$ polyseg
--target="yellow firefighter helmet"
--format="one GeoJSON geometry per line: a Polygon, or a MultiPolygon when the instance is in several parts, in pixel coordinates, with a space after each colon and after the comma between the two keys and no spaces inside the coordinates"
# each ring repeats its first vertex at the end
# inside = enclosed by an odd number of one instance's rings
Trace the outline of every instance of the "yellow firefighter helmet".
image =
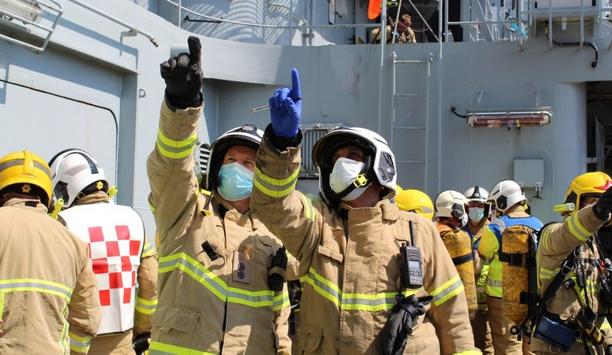
{"type": "Polygon", "coordinates": [[[42,203],[48,206],[51,199],[52,184],[51,181],[51,171],[45,160],[30,151],[24,150],[7,154],[0,159],[0,191],[4,190],[8,188],[14,189],[13,191],[31,195],[36,195],[40,197],[42,203]]]}
{"type": "Polygon", "coordinates": [[[580,209],[581,203],[583,198],[589,195],[600,195],[612,186],[612,179],[605,173],[600,171],[596,171],[579,175],[572,180],[565,194],[565,199],[564,204],[555,206],[555,211],[562,213],[572,213],[580,209]]]}
{"type": "Polygon", "coordinates": [[[408,189],[399,191],[395,197],[395,201],[398,207],[402,210],[407,211],[411,211],[421,215],[430,220],[433,218],[434,209],[433,208],[433,203],[429,196],[423,192],[418,190],[412,189],[408,189]]]}

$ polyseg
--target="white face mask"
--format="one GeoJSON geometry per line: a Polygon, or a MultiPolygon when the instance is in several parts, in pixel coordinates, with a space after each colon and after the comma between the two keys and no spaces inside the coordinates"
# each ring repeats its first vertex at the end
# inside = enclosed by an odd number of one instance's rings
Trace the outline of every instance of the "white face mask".
{"type": "Polygon", "coordinates": [[[468,212],[469,218],[472,222],[476,222],[477,223],[481,222],[484,217],[484,208],[478,207],[470,207],[468,212]]]}
{"type": "MultiPolygon", "coordinates": [[[[361,172],[365,164],[351,159],[341,157],[336,160],[329,178],[330,186],[335,193],[340,193],[352,184],[353,184],[361,172]]],[[[346,196],[341,199],[344,201],[351,201],[361,196],[368,186],[365,186],[356,188],[346,196]]]]}

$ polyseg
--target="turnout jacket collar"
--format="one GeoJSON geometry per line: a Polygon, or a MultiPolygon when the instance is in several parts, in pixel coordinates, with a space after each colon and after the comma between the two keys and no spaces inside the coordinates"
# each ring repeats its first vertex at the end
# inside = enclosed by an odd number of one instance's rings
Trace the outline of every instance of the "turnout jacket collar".
{"type": "Polygon", "coordinates": [[[2,207],[11,207],[30,208],[34,208],[38,211],[42,213],[47,213],[47,209],[39,200],[35,199],[13,198],[7,201],[2,207]]]}
{"type": "Polygon", "coordinates": [[[215,195],[213,195],[212,199],[212,203],[217,214],[222,222],[227,219],[235,223],[239,226],[248,228],[255,232],[261,225],[261,222],[254,218],[250,210],[243,214],[239,212],[228,203],[222,200],[215,195]],[[224,209],[226,213],[221,213],[224,209]]]}
{"type": "Polygon", "coordinates": [[[109,196],[105,192],[101,191],[97,191],[97,192],[92,193],[83,197],[79,199],[75,202],[75,205],[83,205],[97,203],[109,203],[111,200],[109,196]]]}
{"type": "Polygon", "coordinates": [[[395,221],[399,219],[400,215],[400,209],[393,203],[391,203],[389,199],[383,199],[374,206],[372,207],[363,207],[355,208],[343,203],[340,206],[340,215],[347,217],[349,221],[356,219],[362,219],[381,218],[388,221],[395,221]]]}

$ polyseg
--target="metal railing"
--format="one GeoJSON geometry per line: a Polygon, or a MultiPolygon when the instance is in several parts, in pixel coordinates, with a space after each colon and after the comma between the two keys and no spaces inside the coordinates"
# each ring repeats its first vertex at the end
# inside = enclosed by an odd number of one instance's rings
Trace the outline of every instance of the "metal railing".
{"type": "Polygon", "coordinates": [[[604,7],[602,0],[597,0],[593,6],[591,0],[580,0],[579,6],[558,7],[553,0],[543,0],[538,3],[549,5],[544,8],[536,8],[536,0],[520,0],[516,2],[506,1],[503,6],[492,7],[489,1],[485,1],[486,7],[482,9],[480,0],[473,0],[469,3],[481,10],[482,19],[474,19],[458,21],[449,21],[449,2],[453,0],[440,1],[438,11],[444,14],[444,29],[438,34],[446,41],[450,41],[451,26],[477,26],[483,26],[490,32],[492,41],[522,41],[529,38],[529,31],[534,28],[538,19],[546,19],[548,34],[551,47],[553,45],[552,34],[554,18],[563,17],[577,17],[579,21],[581,46],[585,41],[585,27],[586,17],[595,17],[599,21],[604,13],[612,11],[612,7],[604,7]]]}
{"type": "Polygon", "coordinates": [[[128,29],[128,30],[124,35],[128,36],[131,35],[135,35],[139,34],[149,39],[149,41],[156,47],[160,47],[155,37],[147,32],[144,31],[131,24],[117,18],[93,6],[83,2],[79,0],[69,0],[72,2],[86,9],[120,25],[128,29]]]}
{"type": "Polygon", "coordinates": [[[41,25],[34,20],[29,19],[14,13],[4,10],[0,7],[0,15],[13,21],[16,20],[20,22],[27,27],[28,25],[47,33],[47,34],[43,40],[41,45],[38,46],[19,39],[14,38],[0,33],[0,38],[27,48],[39,53],[43,52],[48,44],[52,35],[53,34],[62,15],[64,10],[62,5],[60,2],[53,0],[49,0],[45,1],[38,1],[35,5],[40,6],[41,10],[45,9],[54,16],[50,26],[41,25]]]}

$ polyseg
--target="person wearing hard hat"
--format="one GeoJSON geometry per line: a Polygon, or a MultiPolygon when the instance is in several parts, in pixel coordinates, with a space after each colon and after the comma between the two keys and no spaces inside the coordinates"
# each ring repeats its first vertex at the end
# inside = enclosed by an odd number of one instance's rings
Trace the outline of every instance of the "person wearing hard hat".
{"type": "Polygon", "coordinates": [[[451,257],[464,286],[464,290],[467,300],[470,319],[474,318],[477,307],[476,289],[474,267],[474,253],[469,235],[461,229],[468,223],[468,215],[466,210],[467,200],[464,195],[456,191],[451,190],[447,190],[440,193],[437,197],[435,203],[435,213],[436,225],[442,239],[451,257]]]}
{"type": "Polygon", "coordinates": [[[565,200],[563,204],[554,207],[563,217],[563,222],[546,224],[541,233],[536,257],[537,275],[537,287],[540,304],[533,316],[534,321],[531,339],[531,350],[537,354],[557,354],[564,352],[575,354],[612,354],[612,334],[609,321],[612,308],[612,230],[609,223],[612,210],[612,179],[604,172],[597,171],[579,175],[572,180],[565,194],[565,200]]]}
{"type": "Polygon", "coordinates": [[[114,204],[109,195],[109,185],[103,169],[89,153],[79,149],[67,149],[56,154],[50,161],[52,176],[54,197],[58,203],[66,208],[58,214],[58,220],[68,228],[84,242],[88,244],[94,272],[96,276],[102,315],[97,337],[91,340],[83,338],[75,340],[81,343],[83,349],[89,348],[89,354],[132,354],[132,340],[149,336],[151,329],[151,318],[157,303],[157,263],[155,250],[146,242],[143,222],[139,214],[130,207],[114,204]]]}
{"type": "Polygon", "coordinates": [[[288,317],[290,310],[285,275],[287,264],[287,255],[280,242],[250,210],[249,203],[253,181],[256,151],[261,141],[262,132],[253,125],[247,124],[230,130],[212,142],[207,172],[206,190],[200,190],[194,170],[193,149],[197,140],[197,128],[203,112],[202,71],[200,64],[201,46],[198,37],[188,38],[189,53],[182,53],[161,64],[161,75],[166,83],[165,99],[162,104],[156,145],[147,162],[148,175],[151,187],[149,199],[155,220],[159,241],[158,307],[154,314],[150,350],[152,354],[198,354],[202,353],[253,354],[291,354],[291,342],[288,336],[288,317]]]}
{"type": "Polygon", "coordinates": [[[257,157],[251,208],[284,243],[290,253],[298,258],[303,288],[296,354],[443,354],[475,352],[462,283],[433,223],[417,214],[404,212],[389,200],[395,195],[396,182],[395,158],[384,138],[369,129],[343,126],[331,130],[314,144],[312,157],[319,170],[319,183],[322,199],[313,201],[295,189],[300,169],[300,147],[302,136],[300,129],[302,99],[300,93],[298,73],[295,68],[292,72],[292,88],[281,88],[269,99],[271,123],[266,129],[257,157]]]}
{"type": "Polygon", "coordinates": [[[490,325],[487,319],[487,296],[485,292],[485,287],[487,279],[489,264],[483,265],[477,252],[482,236],[487,229],[489,222],[489,218],[491,211],[491,205],[488,200],[489,194],[487,190],[480,186],[476,185],[468,189],[464,194],[467,200],[468,223],[462,228],[471,238],[475,257],[474,267],[478,304],[478,308],[472,321],[472,325],[476,346],[485,354],[494,354],[490,325]]]}
{"type": "Polygon", "coordinates": [[[494,201],[498,216],[494,218],[484,232],[479,245],[478,250],[484,264],[489,264],[487,282],[485,289],[487,296],[487,314],[490,325],[495,353],[518,354],[529,353],[527,341],[521,341],[514,330],[518,328],[528,315],[519,313],[520,320],[514,319],[510,313],[516,308],[526,308],[527,304],[523,304],[517,299],[508,303],[510,293],[518,298],[523,291],[527,294],[528,290],[516,289],[527,282],[527,271],[531,266],[529,261],[536,245],[529,246],[529,242],[538,240],[536,234],[543,226],[539,219],[526,213],[527,200],[519,184],[511,180],[502,180],[491,189],[489,199],[494,201]],[[518,250],[511,244],[521,242],[524,246],[524,251],[513,253],[502,245],[507,244],[518,250]],[[525,272],[517,276],[516,269],[524,269],[525,272]],[[524,236],[519,240],[513,237],[518,235],[524,236]]]}
{"type": "Polygon", "coordinates": [[[433,203],[427,194],[419,190],[413,189],[407,189],[405,190],[398,190],[394,199],[395,203],[401,210],[416,213],[430,220],[433,220],[434,212],[433,203]]]}
{"type": "Polygon", "coordinates": [[[43,159],[29,151],[25,150],[8,154],[0,159],[0,238],[0,354],[50,354],[87,353],[87,349],[80,346],[79,339],[89,339],[96,335],[100,318],[100,312],[96,282],[87,253],[87,245],[46,213],[51,200],[51,174],[49,166],[43,159]]]}

